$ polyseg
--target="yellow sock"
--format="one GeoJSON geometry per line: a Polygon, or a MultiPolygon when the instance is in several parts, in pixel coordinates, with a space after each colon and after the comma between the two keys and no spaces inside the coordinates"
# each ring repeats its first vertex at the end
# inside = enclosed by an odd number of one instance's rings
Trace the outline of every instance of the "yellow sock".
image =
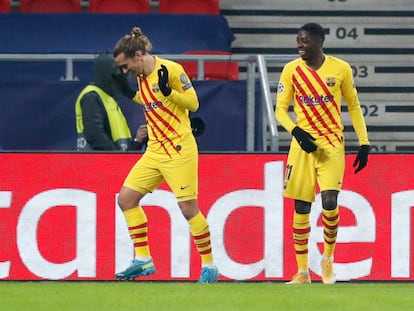
{"type": "Polygon", "coordinates": [[[209,226],[206,219],[200,211],[199,213],[188,221],[190,228],[191,233],[197,249],[201,257],[202,264],[204,265],[213,263],[212,249],[211,246],[210,233],[209,226]]]}
{"type": "Polygon", "coordinates": [[[146,257],[150,257],[150,252],[148,242],[148,223],[146,215],[141,206],[134,207],[123,212],[128,226],[128,230],[135,250],[135,257],[143,256],[146,257]]]}
{"type": "Polygon", "coordinates": [[[308,271],[308,241],[310,230],[309,214],[299,214],[295,212],[293,222],[293,232],[294,246],[296,254],[296,258],[298,270],[304,271],[308,271]]]}
{"type": "Polygon", "coordinates": [[[323,210],[322,220],[324,227],[324,248],[323,257],[329,258],[333,256],[335,248],[338,228],[339,220],[339,208],[338,206],[333,210],[323,210]]]}

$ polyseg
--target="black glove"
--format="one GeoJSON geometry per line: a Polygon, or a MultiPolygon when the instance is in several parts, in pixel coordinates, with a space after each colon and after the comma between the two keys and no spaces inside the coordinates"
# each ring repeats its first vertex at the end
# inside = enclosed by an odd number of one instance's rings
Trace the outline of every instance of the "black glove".
{"type": "Polygon", "coordinates": [[[296,139],[303,150],[309,153],[316,151],[317,147],[313,142],[313,141],[317,140],[313,137],[307,132],[301,129],[301,128],[297,126],[293,129],[292,134],[296,139]]]}
{"type": "Polygon", "coordinates": [[[136,91],[132,90],[130,86],[129,85],[126,75],[124,74],[118,73],[120,74],[112,74],[112,77],[116,83],[122,94],[131,99],[135,97],[136,93],[136,91]]]}
{"type": "Polygon", "coordinates": [[[357,167],[354,172],[355,174],[362,170],[367,164],[368,160],[369,150],[369,145],[361,145],[359,149],[358,153],[353,164],[353,167],[357,167]]]}
{"type": "Polygon", "coordinates": [[[205,122],[201,118],[197,117],[194,117],[190,119],[191,123],[191,126],[193,134],[196,137],[202,136],[203,132],[204,133],[206,126],[205,122]]]}
{"type": "Polygon", "coordinates": [[[161,65],[161,69],[158,70],[158,79],[159,77],[158,84],[161,91],[164,96],[168,96],[170,95],[172,90],[171,89],[168,82],[168,71],[165,65],[161,65]]]}

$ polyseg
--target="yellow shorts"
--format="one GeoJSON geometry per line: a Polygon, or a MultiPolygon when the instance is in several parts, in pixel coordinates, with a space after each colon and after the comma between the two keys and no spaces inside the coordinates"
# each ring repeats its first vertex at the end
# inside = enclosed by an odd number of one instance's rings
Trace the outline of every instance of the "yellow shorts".
{"type": "Polygon", "coordinates": [[[137,161],[130,171],[124,182],[124,186],[140,192],[144,195],[153,191],[165,180],[179,201],[184,201],[196,199],[198,195],[198,154],[197,147],[191,152],[187,152],[181,156],[170,159],[165,159],[160,160],[160,158],[148,151],[137,161]]]}
{"type": "Polygon", "coordinates": [[[284,196],[290,198],[310,202],[315,202],[316,183],[317,181],[320,191],[329,190],[341,190],[345,167],[345,155],[344,144],[335,148],[328,148],[322,149],[318,148],[315,152],[309,154],[304,151],[298,146],[291,146],[288,157],[285,174],[284,185],[284,196]]]}

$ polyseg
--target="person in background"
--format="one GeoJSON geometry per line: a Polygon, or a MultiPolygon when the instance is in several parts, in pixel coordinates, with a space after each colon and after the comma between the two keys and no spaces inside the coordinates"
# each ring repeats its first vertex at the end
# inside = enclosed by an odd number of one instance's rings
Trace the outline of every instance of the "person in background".
{"type": "Polygon", "coordinates": [[[354,163],[355,173],[359,172],[368,164],[369,144],[367,129],[354,83],[351,67],[347,62],[323,53],[323,46],[325,35],[321,25],[309,22],[300,28],[297,35],[297,46],[300,57],[286,64],[282,72],[278,86],[275,114],[277,121],[293,136],[288,156],[284,184],[284,196],[294,199],[293,237],[298,271],[288,284],[307,284],[312,282],[308,270],[308,241],[310,230],[310,219],[311,203],[315,201],[315,189],[317,181],[321,193],[324,242],[323,256],[321,261],[322,281],[325,285],[337,282],[333,267],[335,247],[340,216],[337,201],[338,194],[341,189],[345,167],[344,128],[341,118],[341,98],[345,99],[352,122],[359,141],[360,147],[354,163]],[[292,100],[296,118],[295,122],[289,117],[288,110],[292,100]]]}
{"type": "Polygon", "coordinates": [[[199,104],[198,96],[182,66],[175,62],[150,54],[152,44],[139,27],[134,27],[131,33],[123,37],[116,43],[113,54],[116,63],[122,70],[124,74],[113,75],[124,95],[142,106],[147,120],[149,138],[147,148],[144,154],[131,169],[122,186],[118,199],[118,203],[125,217],[131,239],[135,249],[135,257],[131,265],[124,270],[115,274],[116,279],[129,279],[154,274],[155,268],[148,241],[148,221],[144,210],[140,205],[141,199],[148,193],[152,192],[165,180],[177,198],[179,208],[188,223],[193,240],[201,258],[202,269],[198,283],[215,283],[219,277],[219,273],[213,259],[209,225],[198,205],[198,148],[195,137],[201,129],[198,119],[193,123],[195,131],[193,134],[189,113],[198,110],[199,104]],[[132,73],[137,77],[139,91],[132,90],[127,82],[125,74],[132,73]]]}
{"type": "Polygon", "coordinates": [[[140,125],[136,132],[133,140],[125,117],[114,96],[117,89],[117,85],[113,79],[112,74],[119,70],[114,61],[113,56],[106,54],[102,54],[95,59],[93,69],[93,82],[86,86],[80,93],[76,101],[75,109],[77,133],[77,151],[83,151],[100,150],[113,151],[142,150],[145,146],[148,136],[148,132],[146,124],[140,125]]]}

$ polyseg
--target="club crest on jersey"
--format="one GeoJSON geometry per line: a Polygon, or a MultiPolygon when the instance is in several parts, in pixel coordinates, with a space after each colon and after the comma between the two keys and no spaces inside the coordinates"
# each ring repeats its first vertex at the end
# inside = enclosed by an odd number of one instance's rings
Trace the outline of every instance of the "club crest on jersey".
{"type": "Polygon", "coordinates": [[[159,87],[157,83],[153,83],[151,87],[153,93],[154,92],[155,93],[160,91],[159,87]]]}
{"type": "Polygon", "coordinates": [[[331,87],[335,86],[336,82],[335,77],[327,77],[326,80],[327,85],[331,87]]]}

